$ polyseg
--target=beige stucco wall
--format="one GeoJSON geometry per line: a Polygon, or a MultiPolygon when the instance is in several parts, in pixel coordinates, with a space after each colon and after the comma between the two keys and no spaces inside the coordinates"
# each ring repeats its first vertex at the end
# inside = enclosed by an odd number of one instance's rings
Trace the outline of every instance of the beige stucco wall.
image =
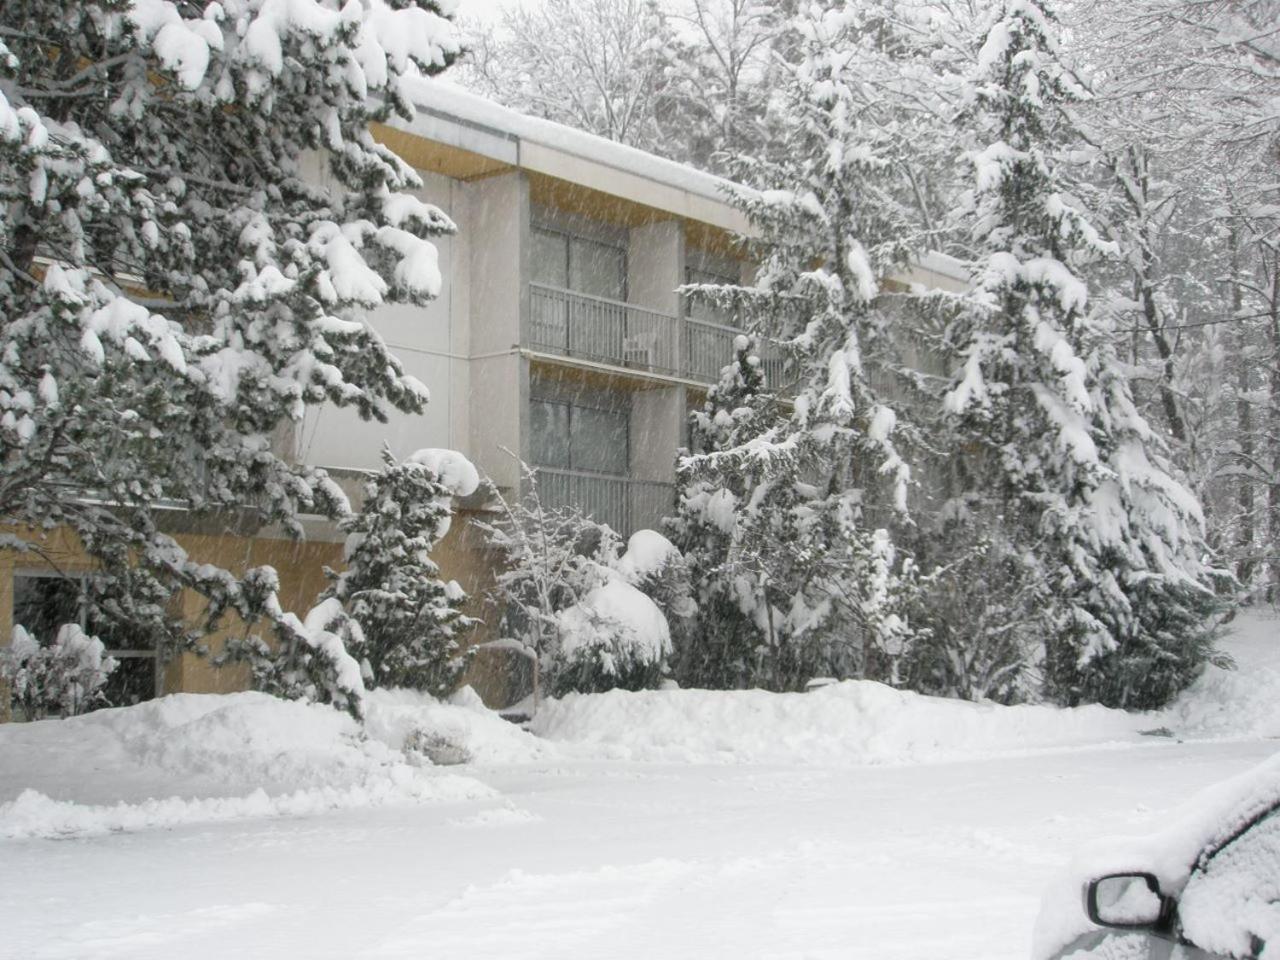
{"type": "MultiPolygon", "coordinates": [[[[271,565],[280,576],[280,600],[286,609],[304,614],[328,583],[324,568],[341,569],[341,544],[331,539],[300,541],[268,536],[231,536],[223,534],[176,533],[174,538],[194,561],[212,563],[239,575],[252,566],[271,565]]],[[[247,627],[232,614],[207,638],[208,656],[188,652],[179,655],[163,668],[162,692],[225,693],[249,688],[248,670],[242,665],[217,667],[211,658],[221,651],[227,638],[242,634],[247,627]]],[[[467,614],[483,618],[482,597],[494,571],[480,534],[467,514],[456,516],[449,532],[432,554],[445,578],[456,579],[471,597],[467,614]]],[[[90,572],[94,567],[71,532],[62,527],[39,538],[43,560],[32,554],[17,555],[12,551],[0,551],[0,643],[8,643],[12,633],[14,570],[60,569],[69,572],[90,572]]],[[[198,623],[206,604],[203,598],[190,591],[183,591],[174,598],[175,610],[189,623],[198,623]]],[[[493,690],[500,689],[502,680],[477,671],[475,682],[493,690]]],[[[0,710],[8,710],[8,697],[0,698],[0,710]]],[[[25,533],[25,539],[36,540],[36,534],[25,533]]],[[[478,639],[483,633],[482,626],[475,631],[478,639]]]]}

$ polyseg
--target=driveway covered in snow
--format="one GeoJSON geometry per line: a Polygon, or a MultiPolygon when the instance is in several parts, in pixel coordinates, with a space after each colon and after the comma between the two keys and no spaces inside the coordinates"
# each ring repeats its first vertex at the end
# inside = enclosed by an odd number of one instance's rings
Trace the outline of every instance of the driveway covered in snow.
{"type": "MultiPolygon", "coordinates": [[[[328,757],[328,784],[310,781],[317,763],[294,763],[272,784],[270,759],[283,744],[260,733],[241,767],[267,786],[254,801],[229,772],[220,791],[216,771],[235,751],[234,724],[194,707],[170,707],[168,750],[143,742],[125,718],[0,734],[0,912],[0,956],[19,958],[433,957],[782,958],[1026,958],[1040,893],[1051,875],[1086,841],[1159,827],[1170,810],[1199,788],[1263,761],[1280,748],[1273,621],[1260,622],[1241,648],[1248,670],[1209,677],[1171,712],[1141,717],[1110,713],[989,719],[910,699],[889,704],[891,721],[876,717],[883,690],[830,709],[864,711],[867,728],[909,762],[845,756],[857,734],[817,729],[808,742],[787,724],[802,713],[812,726],[815,701],[771,706],[770,724],[795,759],[783,763],[759,731],[740,730],[756,708],[712,703],[705,710],[730,711],[717,736],[656,724],[652,731],[634,727],[636,702],[623,699],[611,734],[608,708],[593,700],[555,716],[559,740],[521,745],[485,718],[471,729],[479,763],[419,775],[372,743],[331,747],[325,730],[297,727],[309,756],[328,757]],[[106,758],[93,788],[77,785],[78,741],[106,758]],[[166,806],[143,802],[167,774],[182,797],[166,806]],[[590,713],[593,738],[575,728],[572,709],[590,713]],[[192,744],[210,742],[230,751],[217,762],[192,744]],[[967,750],[950,729],[969,722],[967,750]],[[1143,735],[1158,724],[1176,736],[1143,735]]],[[[686,715],[694,708],[682,701],[648,707],[650,715],[686,715]]],[[[395,704],[384,704],[385,739],[399,734],[395,704]]],[[[229,714],[271,710],[250,699],[229,714]]]]}

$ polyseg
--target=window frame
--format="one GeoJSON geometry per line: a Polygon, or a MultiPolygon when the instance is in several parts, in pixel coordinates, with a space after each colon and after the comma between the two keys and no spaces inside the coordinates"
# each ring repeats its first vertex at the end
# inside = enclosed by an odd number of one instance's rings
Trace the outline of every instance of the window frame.
{"type": "MultiPolygon", "coordinates": [[[[81,630],[88,633],[88,607],[85,597],[87,583],[98,578],[92,571],[78,571],[60,572],[43,568],[13,568],[10,576],[11,604],[9,633],[19,624],[17,617],[17,581],[21,578],[64,581],[77,583],[77,621],[81,630]]],[[[117,660],[130,659],[147,659],[153,662],[153,699],[163,695],[162,682],[163,674],[158,650],[141,648],[112,648],[103,641],[105,655],[117,660]]],[[[43,646],[53,639],[36,637],[36,641],[43,646]]]]}
{"type": "Polygon", "coordinates": [[[535,222],[530,229],[531,237],[538,234],[559,239],[562,244],[565,284],[561,287],[534,279],[535,283],[583,296],[627,304],[629,295],[629,250],[625,243],[609,241],[583,233],[535,222]],[[586,244],[591,244],[620,254],[621,269],[618,297],[606,297],[580,290],[574,287],[574,241],[586,244]]]}

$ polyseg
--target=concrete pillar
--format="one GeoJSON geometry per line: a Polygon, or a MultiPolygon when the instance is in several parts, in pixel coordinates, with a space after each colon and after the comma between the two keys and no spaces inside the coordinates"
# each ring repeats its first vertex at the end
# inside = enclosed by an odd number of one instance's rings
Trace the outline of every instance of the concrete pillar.
{"type": "MultiPolygon", "coordinates": [[[[678,289],[685,280],[685,233],[682,221],[669,220],[632,228],[630,232],[628,263],[628,300],[672,317],[676,346],[677,369],[683,369],[683,313],[678,289]]],[[[682,437],[685,411],[685,389],[681,386],[666,386],[638,391],[633,395],[631,419],[631,472],[636,479],[669,482],[674,481],[674,458],[682,437]]]]}
{"type": "Polygon", "coordinates": [[[665,386],[637,391],[632,396],[630,428],[631,436],[631,474],[635,479],[671,483],[675,478],[675,455],[681,443],[686,406],[684,387],[665,386]]]}
{"type": "Polygon", "coordinates": [[[681,221],[669,220],[632,228],[629,232],[628,267],[628,299],[632,302],[671,316],[679,316],[680,302],[676,289],[684,283],[684,230],[681,221]]]}
{"type": "Polygon", "coordinates": [[[470,450],[479,469],[508,493],[519,490],[520,466],[506,450],[527,459],[528,383],[527,362],[519,355],[528,309],[530,207],[527,177],[520,171],[478,181],[471,185],[467,206],[470,221],[462,227],[469,232],[469,290],[471,371],[470,394],[470,450]]]}

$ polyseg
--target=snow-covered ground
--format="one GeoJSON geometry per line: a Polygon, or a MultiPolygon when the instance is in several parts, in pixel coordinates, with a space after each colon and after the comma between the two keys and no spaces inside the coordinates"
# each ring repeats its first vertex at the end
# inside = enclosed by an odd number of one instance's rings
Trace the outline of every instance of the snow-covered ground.
{"type": "Polygon", "coordinates": [[[1024,958],[1044,883],[1081,845],[1099,837],[1156,829],[1189,793],[1268,758],[1280,743],[1280,620],[1255,615],[1240,622],[1229,646],[1241,668],[1232,674],[1211,671],[1170,710],[1152,714],[972,706],[908,696],[870,684],[847,684],[793,697],[678,691],[571,698],[545,709],[531,736],[467,701],[445,706],[404,694],[377,694],[365,736],[337,712],[248,695],[178,698],[79,719],[0,727],[0,880],[0,958],[454,957],[1024,958]],[[399,748],[417,731],[474,757],[468,765],[440,769],[399,748]]]}

